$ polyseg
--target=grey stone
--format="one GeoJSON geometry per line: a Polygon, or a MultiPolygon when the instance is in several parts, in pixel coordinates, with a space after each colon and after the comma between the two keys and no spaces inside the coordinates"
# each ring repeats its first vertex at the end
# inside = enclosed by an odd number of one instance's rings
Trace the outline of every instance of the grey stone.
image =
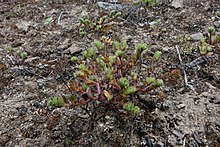
{"type": "Polygon", "coordinates": [[[36,56],[38,57],[32,57],[28,58],[23,62],[28,63],[32,63],[34,61],[40,60],[40,57],[36,56]]]}
{"type": "Polygon", "coordinates": [[[178,110],[179,109],[181,109],[185,108],[186,105],[181,103],[182,104],[177,105],[178,110]]]}
{"type": "Polygon", "coordinates": [[[56,48],[59,50],[64,50],[70,47],[71,46],[70,39],[65,39],[63,43],[56,48]]]}
{"type": "Polygon", "coordinates": [[[202,37],[203,39],[203,34],[199,32],[200,33],[197,33],[190,35],[190,38],[195,41],[199,41],[202,37]]]}
{"type": "Polygon", "coordinates": [[[72,55],[73,54],[80,52],[82,49],[75,44],[72,44],[68,49],[72,55]]]}
{"type": "Polygon", "coordinates": [[[28,21],[20,21],[15,25],[19,28],[17,29],[20,29],[27,32],[29,27],[32,25],[32,22],[28,21]]]}
{"type": "Polygon", "coordinates": [[[173,0],[173,2],[171,4],[172,7],[177,8],[182,8],[183,6],[183,0],[173,0]]]}

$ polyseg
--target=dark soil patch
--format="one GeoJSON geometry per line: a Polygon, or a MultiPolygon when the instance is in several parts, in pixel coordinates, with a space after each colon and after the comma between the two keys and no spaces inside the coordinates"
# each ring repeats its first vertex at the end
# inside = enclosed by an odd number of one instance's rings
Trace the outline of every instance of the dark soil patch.
{"type": "MultiPolygon", "coordinates": [[[[199,68],[195,67],[186,69],[188,81],[191,86],[188,90],[184,90],[184,79],[175,46],[179,44],[181,48],[183,61],[187,64],[200,57],[198,47],[191,51],[193,45],[199,44],[198,40],[177,41],[180,35],[191,35],[200,32],[207,38],[207,30],[209,26],[214,26],[218,34],[220,31],[220,3],[216,0],[184,1],[182,8],[174,8],[171,2],[166,2],[150,7],[139,7],[132,9],[122,10],[123,16],[115,21],[111,32],[106,31],[103,35],[109,35],[114,40],[125,39],[132,49],[139,42],[147,42],[151,51],[161,50],[163,54],[160,64],[163,69],[161,77],[166,84],[162,89],[164,96],[159,103],[148,96],[140,96],[143,100],[145,113],[137,117],[122,115],[113,111],[106,112],[106,105],[96,109],[96,120],[92,120],[81,108],[72,109],[67,107],[49,109],[46,101],[52,96],[62,96],[67,97],[71,95],[66,87],[67,81],[73,79],[74,64],[69,62],[72,55],[78,55],[83,50],[91,46],[93,41],[100,38],[103,34],[92,31],[85,37],[79,37],[79,18],[89,15],[98,17],[100,9],[96,3],[83,1],[47,1],[37,0],[33,1],[17,0],[6,1],[2,0],[0,5],[0,118],[0,146],[88,146],[216,146],[220,146],[220,66],[219,59],[199,64],[199,68]],[[24,60],[18,55],[18,51],[26,52],[28,57],[24,60]],[[157,19],[161,21],[158,25],[151,26],[157,19]],[[14,52],[9,52],[9,46],[13,48],[14,52]]],[[[213,46],[213,53],[220,56],[220,43],[213,46]]],[[[120,1],[121,5],[131,5],[127,1],[120,1]]],[[[147,58],[147,54],[142,57],[147,58]]],[[[143,69],[142,74],[146,74],[143,69]]],[[[108,13],[105,9],[104,13],[108,13]]]]}

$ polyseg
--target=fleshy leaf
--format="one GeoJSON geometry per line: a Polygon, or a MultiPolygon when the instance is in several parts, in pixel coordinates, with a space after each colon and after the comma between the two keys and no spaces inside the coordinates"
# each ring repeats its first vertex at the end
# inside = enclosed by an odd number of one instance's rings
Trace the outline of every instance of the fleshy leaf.
{"type": "Polygon", "coordinates": [[[107,99],[110,100],[114,97],[108,92],[109,91],[104,90],[104,94],[107,99]]]}

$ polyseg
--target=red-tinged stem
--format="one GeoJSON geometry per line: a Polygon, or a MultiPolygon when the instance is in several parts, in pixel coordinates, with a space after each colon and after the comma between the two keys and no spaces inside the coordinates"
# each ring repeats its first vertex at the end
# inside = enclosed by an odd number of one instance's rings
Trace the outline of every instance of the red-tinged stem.
{"type": "Polygon", "coordinates": [[[98,93],[99,96],[101,93],[100,85],[97,81],[96,85],[98,93]]]}

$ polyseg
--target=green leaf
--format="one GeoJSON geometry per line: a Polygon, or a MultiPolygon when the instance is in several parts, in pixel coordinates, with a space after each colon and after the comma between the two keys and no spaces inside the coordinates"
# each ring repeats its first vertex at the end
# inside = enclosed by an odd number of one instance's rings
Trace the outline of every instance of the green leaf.
{"type": "Polygon", "coordinates": [[[116,41],[114,42],[114,46],[116,50],[120,50],[121,49],[121,45],[120,42],[116,41]]]}
{"type": "Polygon", "coordinates": [[[164,83],[162,79],[157,79],[154,83],[155,88],[156,87],[160,87],[164,85],[164,83]]]}
{"type": "Polygon", "coordinates": [[[48,106],[61,107],[65,104],[64,99],[61,97],[51,97],[48,101],[48,106]]]}
{"type": "Polygon", "coordinates": [[[20,56],[21,56],[22,59],[25,59],[27,56],[27,52],[21,52],[20,56]]]}
{"type": "Polygon", "coordinates": [[[105,68],[104,70],[106,77],[110,80],[112,80],[114,76],[113,77],[112,70],[108,68],[105,68]]]}
{"type": "Polygon", "coordinates": [[[124,96],[129,95],[135,93],[137,90],[138,89],[134,86],[130,86],[128,87],[123,91],[123,95],[126,95],[124,96]]]}
{"type": "Polygon", "coordinates": [[[139,107],[134,105],[132,102],[128,102],[123,105],[123,109],[133,114],[139,114],[141,111],[139,107]]]}
{"type": "Polygon", "coordinates": [[[131,75],[134,81],[138,80],[137,79],[137,73],[133,72],[132,71],[131,75]]]}
{"type": "Polygon", "coordinates": [[[48,24],[53,22],[53,18],[52,17],[48,17],[44,22],[44,24],[48,24]]]}
{"type": "Polygon", "coordinates": [[[115,19],[123,14],[121,12],[117,12],[114,16],[113,19],[115,19]]]}
{"type": "Polygon", "coordinates": [[[209,46],[206,48],[207,52],[211,52],[213,50],[211,46],[209,46]]]}
{"type": "Polygon", "coordinates": [[[98,58],[97,57],[96,61],[102,69],[105,69],[106,68],[106,64],[102,59],[98,58]]]}
{"type": "Polygon", "coordinates": [[[5,49],[10,53],[14,52],[14,49],[10,46],[9,46],[5,49]]]}
{"type": "Polygon", "coordinates": [[[111,10],[109,14],[109,17],[113,17],[117,12],[118,11],[112,10],[111,10]]]}
{"type": "Polygon", "coordinates": [[[116,60],[116,56],[110,56],[108,57],[110,65],[114,64],[115,60],[116,60]]]}
{"type": "Polygon", "coordinates": [[[93,48],[89,48],[88,51],[88,57],[92,58],[93,57],[95,56],[95,52],[93,48]]]}
{"type": "Polygon", "coordinates": [[[79,18],[80,23],[85,24],[85,19],[83,18],[79,18]]]}
{"type": "Polygon", "coordinates": [[[206,43],[205,40],[205,38],[203,36],[200,40],[200,42],[202,45],[206,43]]]}
{"type": "Polygon", "coordinates": [[[82,87],[83,91],[86,91],[88,87],[86,84],[83,84],[82,87]]]}
{"type": "Polygon", "coordinates": [[[206,54],[207,52],[207,47],[204,45],[200,47],[200,53],[202,54],[206,54]]]}
{"type": "Polygon", "coordinates": [[[72,56],[70,60],[72,62],[77,62],[78,61],[78,57],[74,56],[72,56]]]}
{"type": "Polygon", "coordinates": [[[136,56],[138,60],[140,58],[143,51],[147,49],[148,45],[145,43],[139,43],[136,47],[136,56]]]}
{"type": "Polygon", "coordinates": [[[88,70],[86,66],[83,64],[81,64],[77,66],[79,69],[83,71],[88,70]]]}
{"type": "Polygon", "coordinates": [[[156,51],[153,57],[157,62],[159,60],[162,53],[160,51],[156,51]]]}
{"type": "Polygon", "coordinates": [[[87,51],[84,51],[83,50],[82,55],[86,60],[88,53],[87,51]]]}
{"type": "Polygon", "coordinates": [[[119,85],[124,88],[124,87],[128,87],[129,85],[129,80],[128,79],[124,77],[125,78],[120,78],[118,82],[119,85]]]}
{"type": "Polygon", "coordinates": [[[210,34],[211,35],[215,35],[216,31],[214,27],[212,26],[210,27],[208,27],[208,31],[210,34]]]}
{"type": "Polygon", "coordinates": [[[122,57],[124,53],[122,50],[117,50],[115,54],[117,55],[115,56],[122,57]]]}
{"type": "Polygon", "coordinates": [[[97,40],[94,42],[96,47],[100,50],[103,50],[104,49],[104,45],[102,44],[103,43],[97,40]]]}
{"type": "Polygon", "coordinates": [[[149,85],[155,82],[155,78],[153,77],[147,77],[146,80],[147,84],[149,85]]]}
{"type": "Polygon", "coordinates": [[[124,50],[126,49],[127,45],[126,39],[125,41],[124,39],[121,43],[121,49],[124,50]]]}

